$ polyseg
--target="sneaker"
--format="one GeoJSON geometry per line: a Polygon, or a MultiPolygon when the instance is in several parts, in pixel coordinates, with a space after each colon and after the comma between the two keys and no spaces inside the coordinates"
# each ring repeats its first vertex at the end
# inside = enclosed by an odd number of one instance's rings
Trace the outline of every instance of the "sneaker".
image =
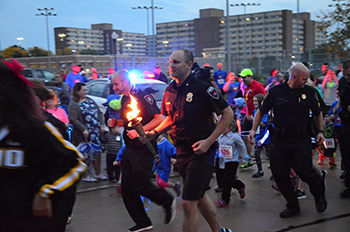
{"type": "Polygon", "coordinates": [[[256,178],[263,177],[264,176],[264,172],[263,171],[260,171],[256,172],[253,176],[252,174],[252,178],[256,178]]]}
{"type": "Polygon", "coordinates": [[[279,188],[278,188],[277,184],[271,184],[271,187],[277,191],[280,192],[279,188]]]}
{"type": "Polygon", "coordinates": [[[305,191],[303,191],[299,189],[297,189],[295,193],[298,199],[299,200],[307,198],[306,197],[305,191]]]}
{"type": "Polygon", "coordinates": [[[94,178],[100,180],[107,180],[108,178],[101,173],[98,175],[94,175],[94,178]]]}
{"type": "Polygon", "coordinates": [[[67,223],[67,225],[71,223],[72,221],[73,214],[70,214],[68,218],[67,219],[66,225],[67,223]]]}
{"type": "Polygon", "coordinates": [[[346,179],[345,175],[345,171],[342,171],[340,177],[339,176],[340,179],[345,181],[346,179]]]}
{"type": "Polygon", "coordinates": [[[285,210],[280,213],[280,217],[283,218],[289,218],[300,214],[300,210],[285,209],[285,210]]]}
{"type": "Polygon", "coordinates": [[[135,226],[130,228],[129,230],[128,228],[128,232],[139,232],[148,230],[152,230],[153,228],[153,226],[151,225],[147,226],[143,226],[135,225],[135,226]]]}
{"type": "Polygon", "coordinates": [[[86,176],[88,177],[82,178],[82,181],[87,182],[95,182],[98,180],[90,176],[86,176]]]}
{"type": "Polygon", "coordinates": [[[333,163],[329,163],[330,167],[330,168],[328,169],[333,170],[337,169],[337,165],[333,163]]]}
{"type": "Polygon", "coordinates": [[[232,232],[232,230],[227,228],[224,228],[222,227],[219,232],[232,232]]]}
{"type": "Polygon", "coordinates": [[[226,207],[230,204],[228,204],[222,199],[217,201],[216,200],[217,205],[221,207],[226,207]]]}
{"type": "Polygon", "coordinates": [[[249,167],[253,166],[253,162],[249,161],[247,161],[247,162],[243,164],[240,166],[238,167],[241,169],[245,169],[249,167]]]}
{"type": "Polygon", "coordinates": [[[176,182],[174,188],[175,193],[176,191],[176,195],[178,198],[181,194],[181,186],[180,182],[176,182]]]}
{"type": "Polygon", "coordinates": [[[164,223],[167,224],[171,223],[175,218],[176,214],[176,200],[175,197],[172,201],[171,205],[169,206],[163,206],[165,213],[165,219],[164,223]]]}
{"type": "Polygon", "coordinates": [[[320,213],[324,212],[327,208],[327,202],[325,198],[325,197],[324,193],[322,196],[317,199],[315,199],[315,203],[317,211],[320,213]]]}
{"type": "Polygon", "coordinates": [[[219,188],[214,189],[216,193],[217,192],[218,193],[223,191],[223,188],[217,187],[219,188]]]}
{"type": "Polygon", "coordinates": [[[245,191],[246,186],[244,185],[245,186],[238,190],[238,191],[240,195],[240,198],[243,199],[244,199],[246,194],[245,191]]]}
{"type": "Polygon", "coordinates": [[[326,156],[320,155],[320,157],[317,163],[319,165],[323,165],[326,159],[326,156]]]}
{"type": "Polygon", "coordinates": [[[350,189],[348,188],[346,189],[340,193],[341,197],[344,198],[350,198],[350,189]]]}

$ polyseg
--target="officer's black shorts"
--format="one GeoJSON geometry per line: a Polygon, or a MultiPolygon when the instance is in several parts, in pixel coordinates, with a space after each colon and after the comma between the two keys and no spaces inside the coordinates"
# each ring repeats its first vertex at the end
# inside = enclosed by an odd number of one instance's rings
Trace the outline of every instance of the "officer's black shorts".
{"type": "Polygon", "coordinates": [[[182,199],[192,201],[197,201],[201,199],[206,191],[210,188],[209,184],[212,177],[212,173],[216,151],[217,145],[211,146],[207,152],[201,155],[189,154],[185,154],[178,157],[178,163],[179,171],[183,179],[183,190],[182,199]]]}

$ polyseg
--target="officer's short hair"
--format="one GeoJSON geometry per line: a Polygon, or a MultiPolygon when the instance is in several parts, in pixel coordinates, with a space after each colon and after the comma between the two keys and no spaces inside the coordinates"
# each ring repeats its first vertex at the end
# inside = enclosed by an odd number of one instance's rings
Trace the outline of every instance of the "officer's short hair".
{"type": "Polygon", "coordinates": [[[193,54],[190,50],[182,48],[180,49],[178,49],[176,50],[180,50],[184,52],[185,60],[186,63],[192,62],[192,63],[194,62],[194,58],[193,54]]]}
{"type": "Polygon", "coordinates": [[[350,68],[350,60],[348,60],[344,62],[343,66],[343,70],[346,70],[350,68]]]}
{"type": "Polygon", "coordinates": [[[127,83],[131,84],[129,77],[129,73],[124,69],[120,70],[118,70],[118,71],[114,73],[112,79],[116,77],[118,77],[123,83],[127,82],[127,83]]]}

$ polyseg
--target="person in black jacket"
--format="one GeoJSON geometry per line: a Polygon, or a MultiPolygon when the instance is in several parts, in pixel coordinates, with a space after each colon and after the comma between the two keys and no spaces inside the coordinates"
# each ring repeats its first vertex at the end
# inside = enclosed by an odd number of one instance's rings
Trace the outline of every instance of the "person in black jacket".
{"type": "Polygon", "coordinates": [[[61,232],[65,231],[66,223],[75,201],[75,184],[82,173],[86,170],[86,166],[82,161],[83,157],[69,142],[65,141],[55,127],[46,122],[33,91],[31,87],[32,84],[19,73],[23,66],[13,59],[11,62],[6,61],[0,62],[0,158],[0,208],[0,231],[4,232],[21,231],[33,232],[40,231],[53,231],[61,232]]]}

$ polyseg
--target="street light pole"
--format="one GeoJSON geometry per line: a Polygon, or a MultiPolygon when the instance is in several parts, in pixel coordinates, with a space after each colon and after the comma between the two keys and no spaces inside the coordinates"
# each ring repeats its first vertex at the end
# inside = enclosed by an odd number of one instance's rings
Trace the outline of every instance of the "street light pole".
{"type": "Polygon", "coordinates": [[[155,58],[156,44],[155,40],[154,31],[154,9],[158,9],[160,10],[164,8],[162,7],[154,6],[153,1],[153,0],[150,2],[152,3],[150,7],[145,6],[141,7],[142,6],[133,7],[131,8],[135,10],[138,9],[146,9],[147,11],[147,31],[148,35],[150,35],[149,30],[149,15],[148,10],[151,9],[152,11],[152,40],[153,44],[152,49],[152,55],[154,60],[155,58]]]}
{"type": "Polygon", "coordinates": [[[228,73],[231,69],[232,71],[231,67],[231,63],[230,46],[230,38],[229,27],[230,29],[229,23],[230,25],[229,20],[229,0],[226,0],[226,14],[227,12],[226,17],[226,32],[227,36],[226,34],[227,50],[227,66],[226,66],[228,73]]]}
{"type": "Polygon", "coordinates": [[[50,51],[49,36],[49,29],[48,20],[48,16],[55,16],[58,14],[50,12],[54,10],[54,8],[52,7],[49,9],[45,7],[46,8],[38,8],[38,11],[45,11],[40,13],[37,13],[36,16],[46,16],[46,24],[47,36],[48,52],[48,68],[50,71],[51,67],[50,51]]]}
{"type": "Polygon", "coordinates": [[[299,9],[299,0],[297,0],[297,60],[300,61],[300,46],[299,37],[300,39],[299,35],[300,37],[299,28],[299,22],[300,18],[299,9]]]}
{"type": "Polygon", "coordinates": [[[116,43],[118,36],[116,32],[113,32],[111,35],[112,38],[114,43],[114,49],[115,47],[114,51],[114,55],[115,71],[116,71],[118,70],[117,65],[117,60],[116,56],[117,50],[117,45],[116,43]]]}
{"type": "Polygon", "coordinates": [[[244,51],[245,49],[244,54],[244,63],[245,69],[247,66],[247,51],[246,34],[246,23],[248,19],[247,17],[246,19],[246,7],[249,6],[259,6],[262,4],[258,3],[243,3],[239,4],[231,4],[232,7],[243,6],[244,10],[244,51]]]}

